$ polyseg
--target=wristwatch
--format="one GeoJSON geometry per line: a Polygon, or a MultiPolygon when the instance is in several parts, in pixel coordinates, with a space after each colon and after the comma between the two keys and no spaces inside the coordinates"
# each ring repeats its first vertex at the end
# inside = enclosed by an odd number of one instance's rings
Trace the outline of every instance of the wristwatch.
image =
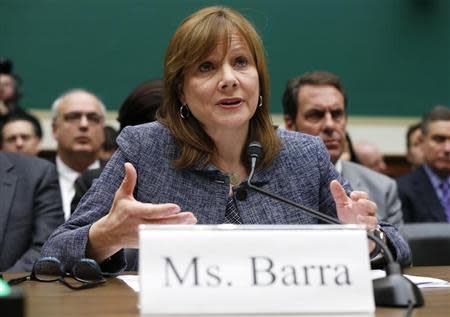
{"type": "MultiPolygon", "coordinates": [[[[384,232],[382,230],[380,225],[377,225],[377,226],[371,233],[376,237],[379,239],[386,245],[386,236],[384,232]]],[[[370,254],[370,258],[372,259],[379,255],[384,256],[384,252],[381,246],[376,242],[375,243],[375,248],[370,254]]]]}

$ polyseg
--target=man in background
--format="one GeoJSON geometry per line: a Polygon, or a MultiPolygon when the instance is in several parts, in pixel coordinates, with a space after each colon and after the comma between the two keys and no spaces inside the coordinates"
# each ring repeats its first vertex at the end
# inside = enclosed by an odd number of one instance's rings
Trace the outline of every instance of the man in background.
{"type": "Polygon", "coordinates": [[[420,122],[410,126],[407,131],[406,139],[407,147],[407,152],[406,157],[407,161],[411,164],[412,169],[419,167],[423,162],[422,138],[421,125],[420,122]]]}
{"type": "Polygon", "coordinates": [[[371,169],[380,173],[385,173],[387,168],[384,158],[378,147],[374,144],[367,141],[361,141],[354,144],[354,150],[357,157],[358,157],[359,163],[371,169]]]}
{"type": "MultiPolygon", "coordinates": [[[[155,121],[156,119],[156,114],[163,101],[163,83],[161,79],[152,79],[140,83],[125,99],[119,109],[117,121],[119,122],[119,132],[127,126],[132,126],[155,121]]],[[[99,168],[93,169],[84,172],[75,182],[75,195],[71,203],[71,212],[74,212],[80,200],[90,187],[94,179],[98,178],[103,170],[103,165],[99,168]]]]}
{"type": "Polygon", "coordinates": [[[0,149],[4,151],[21,153],[36,156],[40,150],[40,146],[43,134],[41,126],[37,118],[30,114],[24,112],[10,115],[6,117],[2,126],[0,123],[0,149]]]}
{"type": "Polygon", "coordinates": [[[109,160],[116,150],[118,146],[116,141],[117,135],[118,137],[118,132],[114,127],[110,126],[105,126],[104,129],[104,141],[101,148],[99,155],[99,159],[106,162],[109,160]]]}
{"type": "Polygon", "coordinates": [[[58,173],[64,212],[66,221],[70,215],[70,204],[75,192],[74,183],[80,174],[86,170],[100,167],[99,153],[104,140],[104,123],[106,111],[105,107],[98,97],[87,91],[80,89],[76,89],[67,92],[58,98],[52,105],[52,130],[53,136],[57,142],[57,149],[55,161],[58,173]]]}
{"type": "Polygon", "coordinates": [[[10,60],[0,57],[0,124],[3,122],[7,115],[24,112],[20,107],[18,103],[21,96],[19,87],[20,81],[19,77],[13,73],[13,64],[10,60]]]}
{"type": "Polygon", "coordinates": [[[54,164],[42,159],[30,156],[0,151],[0,271],[21,272],[30,272],[34,263],[40,256],[41,247],[53,231],[64,221],[57,175],[54,164]]]}
{"type": "Polygon", "coordinates": [[[397,187],[395,181],[386,176],[355,163],[339,159],[344,151],[347,119],[346,107],[347,101],[346,93],[339,77],[334,74],[327,72],[314,71],[292,79],[288,83],[283,96],[283,105],[285,125],[287,129],[301,132],[321,137],[337,170],[349,181],[354,190],[366,191],[370,199],[377,204],[378,219],[397,226],[402,225],[402,217],[401,204],[397,192],[397,187]]]}
{"type": "Polygon", "coordinates": [[[450,108],[442,106],[437,106],[428,113],[424,115],[421,126],[422,136],[422,144],[424,163],[414,170],[398,179],[399,194],[402,201],[405,222],[450,222],[450,108]]]}

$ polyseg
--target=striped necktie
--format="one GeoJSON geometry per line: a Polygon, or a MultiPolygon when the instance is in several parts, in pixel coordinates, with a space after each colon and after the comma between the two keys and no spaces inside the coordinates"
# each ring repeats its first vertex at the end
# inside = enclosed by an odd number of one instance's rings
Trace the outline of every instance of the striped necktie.
{"type": "Polygon", "coordinates": [[[233,196],[230,196],[227,202],[224,221],[223,223],[228,224],[242,224],[242,220],[236,207],[236,205],[233,196]]]}

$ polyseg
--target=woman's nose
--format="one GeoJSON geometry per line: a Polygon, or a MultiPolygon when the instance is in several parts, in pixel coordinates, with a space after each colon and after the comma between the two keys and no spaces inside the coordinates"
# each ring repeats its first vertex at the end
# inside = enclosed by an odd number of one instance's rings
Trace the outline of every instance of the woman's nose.
{"type": "Polygon", "coordinates": [[[224,89],[233,87],[233,88],[238,86],[238,80],[236,76],[235,72],[232,67],[228,65],[224,65],[222,68],[221,75],[222,77],[219,83],[219,88],[224,89]]]}

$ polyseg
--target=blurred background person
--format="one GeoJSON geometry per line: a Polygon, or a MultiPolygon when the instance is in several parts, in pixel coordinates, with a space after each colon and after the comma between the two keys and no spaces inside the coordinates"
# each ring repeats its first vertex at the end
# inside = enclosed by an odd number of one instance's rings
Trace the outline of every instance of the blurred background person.
{"type": "Polygon", "coordinates": [[[19,105],[19,101],[21,97],[20,86],[20,80],[19,76],[13,73],[13,64],[10,60],[0,57],[0,124],[4,121],[5,117],[9,114],[20,113],[24,112],[19,105]]]}
{"type": "Polygon", "coordinates": [[[328,150],[332,162],[343,177],[349,181],[353,189],[367,192],[370,199],[374,201],[378,207],[377,215],[380,220],[398,226],[403,224],[401,205],[398,195],[396,182],[391,178],[348,160],[340,160],[349,139],[346,129],[347,123],[347,96],[341,79],[335,74],[323,71],[312,71],[291,79],[288,83],[284,92],[282,101],[286,128],[290,130],[297,131],[320,137],[328,150]]]}
{"type": "Polygon", "coordinates": [[[65,218],[68,219],[70,215],[70,205],[75,192],[74,183],[80,174],[86,170],[100,167],[99,155],[104,139],[104,123],[106,112],[106,108],[99,98],[86,90],[77,89],[66,92],[55,101],[52,106],[52,130],[53,136],[57,143],[56,157],[55,161],[58,172],[65,218]]]}
{"type": "MultiPolygon", "coordinates": [[[[155,121],[157,111],[163,103],[163,81],[160,79],[152,79],[139,84],[126,98],[120,107],[118,113],[118,120],[120,128],[119,132],[127,126],[132,126],[155,121]]],[[[78,178],[75,183],[75,194],[71,204],[71,213],[75,210],[81,198],[91,186],[94,179],[98,177],[103,169],[103,166],[95,169],[91,169],[84,172],[78,178]]]]}
{"type": "Polygon", "coordinates": [[[104,141],[101,148],[99,155],[99,159],[103,161],[108,161],[118,147],[117,144],[116,139],[118,135],[118,132],[114,127],[110,126],[105,126],[104,129],[104,141]]]}
{"type": "Polygon", "coordinates": [[[15,152],[37,156],[40,150],[40,146],[43,135],[41,125],[38,119],[32,115],[24,112],[25,113],[19,113],[8,115],[0,126],[0,149],[9,152],[15,152]]]}
{"type": "Polygon", "coordinates": [[[345,160],[350,161],[355,163],[360,164],[360,163],[356,155],[354,150],[353,143],[350,136],[348,132],[346,132],[345,136],[345,140],[344,149],[340,157],[340,160],[345,160]]]}
{"type": "Polygon", "coordinates": [[[145,81],[138,85],[123,102],[119,110],[117,119],[120,125],[120,131],[125,127],[129,125],[132,126],[148,122],[152,122],[156,120],[156,114],[163,102],[163,81],[160,79],[152,79],[145,81]]]}
{"type": "Polygon", "coordinates": [[[356,156],[361,164],[367,167],[380,173],[385,173],[387,169],[386,164],[384,160],[384,157],[377,146],[373,143],[366,141],[360,141],[354,144],[354,149],[356,156]]]}
{"type": "Polygon", "coordinates": [[[406,158],[413,170],[422,164],[424,160],[424,156],[422,146],[422,140],[421,123],[419,122],[412,125],[408,128],[406,136],[407,150],[406,158]]]}
{"type": "Polygon", "coordinates": [[[404,218],[405,222],[450,222],[450,108],[443,106],[437,106],[423,116],[421,125],[423,157],[424,163],[414,170],[409,173],[402,176],[398,179],[399,194],[403,204],[404,218]]]}

